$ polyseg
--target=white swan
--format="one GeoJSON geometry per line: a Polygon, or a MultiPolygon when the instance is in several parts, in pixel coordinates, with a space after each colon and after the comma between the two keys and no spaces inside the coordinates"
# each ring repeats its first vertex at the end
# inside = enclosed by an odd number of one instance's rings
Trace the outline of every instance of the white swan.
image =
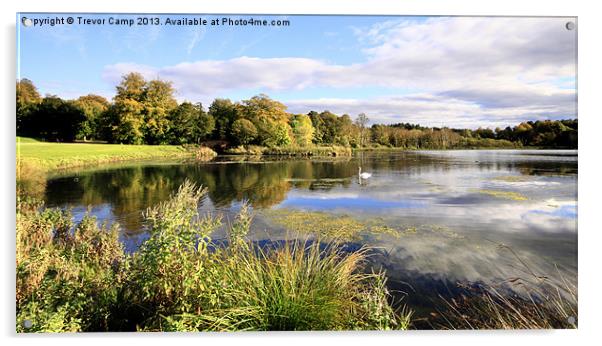
{"type": "Polygon", "coordinates": [[[371,177],[372,175],[372,173],[364,172],[362,174],[361,167],[360,165],[358,169],[358,174],[360,178],[365,179],[367,179],[371,177]]]}

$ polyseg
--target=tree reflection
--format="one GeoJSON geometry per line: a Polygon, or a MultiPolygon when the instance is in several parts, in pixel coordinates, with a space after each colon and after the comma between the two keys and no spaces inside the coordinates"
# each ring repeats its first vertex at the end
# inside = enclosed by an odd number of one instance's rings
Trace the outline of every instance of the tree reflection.
{"type": "Polygon", "coordinates": [[[227,158],[227,162],[153,164],[143,163],[126,166],[108,167],[91,171],[74,173],[51,179],[46,184],[45,198],[48,206],[89,206],[109,209],[113,217],[130,233],[137,233],[142,230],[141,213],[149,207],[167,199],[186,178],[208,189],[207,199],[203,201],[203,207],[209,209],[227,209],[237,202],[248,201],[253,208],[268,208],[283,202],[291,189],[328,191],[334,188],[346,188],[354,184],[359,164],[366,171],[392,175],[395,180],[397,173],[415,177],[427,173],[446,173],[453,170],[472,170],[476,167],[483,171],[514,171],[525,175],[566,174],[577,173],[577,160],[540,159],[536,157],[525,159],[513,159],[512,155],[501,158],[494,155],[481,158],[471,154],[408,152],[362,153],[356,158],[319,160],[285,160],[269,159],[263,162],[260,158],[238,161],[227,158]]]}
{"type": "Polygon", "coordinates": [[[136,233],[142,230],[141,213],[149,207],[168,199],[170,195],[186,178],[207,188],[209,201],[217,208],[230,208],[234,202],[248,201],[253,208],[268,208],[282,202],[292,187],[307,189],[329,189],[339,185],[346,186],[350,183],[350,179],[340,179],[340,177],[349,178],[356,172],[350,161],[313,162],[309,161],[276,161],[274,162],[236,162],[203,164],[141,165],[81,173],[76,176],[54,178],[49,181],[45,192],[47,203],[52,206],[77,205],[96,207],[109,205],[114,218],[130,233],[136,233]]]}

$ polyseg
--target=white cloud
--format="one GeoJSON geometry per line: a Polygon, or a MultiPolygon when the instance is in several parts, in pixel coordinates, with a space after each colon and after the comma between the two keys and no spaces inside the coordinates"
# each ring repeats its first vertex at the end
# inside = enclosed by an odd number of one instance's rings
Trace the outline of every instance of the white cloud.
{"type": "Polygon", "coordinates": [[[230,91],[252,89],[270,91],[296,91],[312,87],[337,88],[375,87],[416,89],[424,91],[420,95],[384,96],[368,99],[323,98],[311,100],[291,99],[286,102],[294,111],[305,112],[311,109],[329,109],[336,112],[355,114],[363,111],[372,114],[372,118],[387,122],[408,121],[434,124],[442,121],[453,126],[463,124],[474,126],[495,124],[502,125],[534,117],[563,117],[575,116],[575,89],[566,89],[567,81],[575,76],[576,34],[565,29],[566,18],[455,18],[433,18],[422,22],[415,20],[388,21],[366,28],[355,28],[356,37],[364,46],[365,62],[346,65],[330,64],[320,60],[293,57],[279,58],[264,58],[242,57],[226,60],[209,60],[183,63],[164,67],[153,67],[130,64],[117,64],[105,67],[105,80],[117,83],[121,74],[135,70],[149,77],[158,77],[173,81],[181,96],[188,98],[205,99],[227,95],[230,91]]]}
{"type": "Polygon", "coordinates": [[[214,95],[218,96],[221,91],[252,88],[264,88],[270,90],[302,89],[316,84],[315,72],[325,68],[324,64],[316,60],[303,58],[254,58],[245,56],[228,60],[208,60],[193,62],[186,62],[171,66],[160,68],[130,63],[123,63],[107,66],[104,72],[104,78],[112,82],[118,82],[121,75],[133,71],[141,72],[147,78],[161,78],[171,80],[183,95],[214,95]]]}
{"type": "Polygon", "coordinates": [[[203,27],[199,29],[195,28],[194,29],[191,34],[191,38],[188,44],[186,50],[189,57],[192,52],[192,51],[196,46],[199,41],[202,40],[205,35],[206,31],[204,27],[203,27]]]}
{"type": "Polygon", "coordinates": [[[298,113],[306,112],[306,110],[321,110],[326,109],[337,114],[347,114],[354,115],[363,111],[368,113],[372,123],[384,123],[407,122],[431,126],[446,126],[460,128],[476,128],[480,126],[503,127],[511,124],[515,124],[525,119],[544,119],[564,117],[568,114],[572,114],[571,104],[557,105],[518,104],[514,107],[484,107],[476,102],[459,98],[424,93],[399,96],[391,96],[363,99],[353,99],[333,98],[298,100],[294,100],[286,102],[291,112],[298,113]]]}

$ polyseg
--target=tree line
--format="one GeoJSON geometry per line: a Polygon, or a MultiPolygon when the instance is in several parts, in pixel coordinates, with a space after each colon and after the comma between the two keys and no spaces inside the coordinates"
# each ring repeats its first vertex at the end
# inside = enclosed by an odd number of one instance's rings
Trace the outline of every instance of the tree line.
{"type": "Polygon", "coordinates": [[[285,105],[263,94],[238,102],[220,98],[214,100],[206,110],[201,103],[179,102],[175,99],[175,90],[171,82],[157,79],[146,81],[140,73],[130,73],[123,76],[112,102],[99,95],[86,95],[74,100],[65,100],[53,95],[41,96],[32,81],[25,79],[18,80],[16,88],[17,106],[17,134],[51,141],[72,142],[78,140],[91,140],[130,144],[198,144],[210,141],[220,141],[233,145],[258,145],[270,147],[288,146],[337,145],[356,147],[393,147],[409,149],[441,149],[491,147],[534,147],[577,148],[577,119],[532,121],[523,122],[513,127],[499,128],[459,129],[428,127],[408,123],[368,125],[370,119],[362,112],[353,120],[349,114],[338,115],[326,110],[321,112],[311,111],[307,114],[289,114],[285,105]]]}

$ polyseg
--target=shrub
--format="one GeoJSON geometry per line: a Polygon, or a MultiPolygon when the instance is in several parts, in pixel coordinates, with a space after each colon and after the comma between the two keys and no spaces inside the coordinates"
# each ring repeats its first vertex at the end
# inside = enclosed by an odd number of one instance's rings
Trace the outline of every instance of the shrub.
{"type": "Polygon", "coordinates": [[[71,224],[71,216],[69,212],[51,209],[41,211],[25,203],[19,203],[17,213],[17,284],[16,288],[17,310],[17,331],[41,331],[54,332],[90,330],[108,330],[112,310],[119,306],[117,299],[123,273],[119,265],[124,260],[124,252],[118,237],[118,228],[109,229],[98,226],[94,218],[87,216],[75,227],[71,224]]]}
{"type": "Polygon", "coordinates": [[[214,150],[210,148],[205,146],[193,145],[185,145],[184,147],[187,151],[192,152],[195,156],[195,158],[200,160],[211,159],[217,156],[217,154],[214,150]]]}

